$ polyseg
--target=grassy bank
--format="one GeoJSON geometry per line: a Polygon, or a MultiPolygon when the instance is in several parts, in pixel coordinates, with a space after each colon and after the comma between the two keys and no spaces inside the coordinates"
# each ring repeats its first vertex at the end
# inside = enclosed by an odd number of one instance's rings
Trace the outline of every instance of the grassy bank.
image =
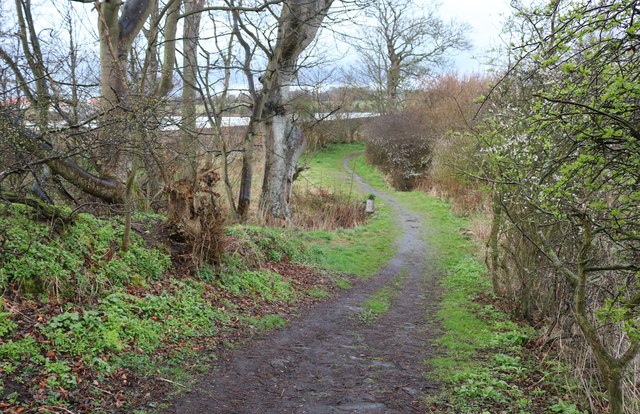
{"type": "MultiPolygon", "coordinates": [[[[151,247],[136,233],[128,253],[118,249],[124,227],[116,221],[82,214],[53,227],[30,208],[18,205],[4,205],[0,211],[0,230],[5,239],[0,255],[0,285],[3,290],[0,315],[0,410],[9,413],[33,410],[40,412],[104,412],[119,408],[146,406],[167,397],[159,382],[172,389],[188,387],[194,375],[212,355],[212,351],[232,343],[242,336],[282,326],[296,304],[313,299],[315,292],[331,288],[332,281],[301,265],[309,258],[309,250],[296,244],[280,231],[248,227],[227,229],[227,235],[233,246],[224,257],[224,271],[215,273],[206,268],[196,274],[188,274],[173,268],[168,253],[161,247],[151,247]],[[156,382],[151,389],[144,386],[156,382]]],[[[158,225],[147,220],[150,229],[158,225]]]]}
{"type": "MultiPolygon", "coordinates": [[[[366,226],[362,226],[330,232],[325,231],[297,232],[296,237],[313,246],[314,260],[319,266],[336,271],[367,277],[372,275],[385,264],[395,253],[392,245],[399,234],[392,212],[382,200],[378,205],[378,210],[370,219],[366,226]]],[[[327,149],[312,155],[307,161],[309,167],[298,184],[298,190],[309,186],[325,188],[364,202],[366,195],[362,193],[357,184],[353,182],[353,178],[342,167],[343,160],[350,154],[364,150],[364,145],[359,144],[332,145],[327,149]]]]}

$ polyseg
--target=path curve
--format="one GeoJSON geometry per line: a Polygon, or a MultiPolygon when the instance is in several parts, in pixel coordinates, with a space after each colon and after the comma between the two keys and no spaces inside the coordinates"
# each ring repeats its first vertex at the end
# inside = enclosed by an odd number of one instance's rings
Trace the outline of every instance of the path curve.
{"type": "Polygon", "coordinates": [[[235,353],[230,360],[221,362],[211,373],[205,375],[194,391],[181,395],[170,411],[176,413],[257,413],[261,414],[284,413],[326,414],[331,413],[405,413],[420,412],[422,398],[434,390],[436,384],[425,378],[424,359],[428,357],[431,349],[430,342],[436,337],[437,327],[434,317],[437,300],[436,269],[431,251],[423,236],[421,219],[418,215],[405,209],[390,195],[373,189],[348,168],[349,161],[358,154],[352,154],[342,164],[367,193],[375,194],[397,210],[397,222],[402,234],[396,243],[397,253],[377,275],[330,300],[309,309],[285,328],[268,334],[235,353]],[[373,323],[364,323],[357,316],[362,310],[361,303],[376,290],[395,282],[400,288],[388,312],[373,323]]]}

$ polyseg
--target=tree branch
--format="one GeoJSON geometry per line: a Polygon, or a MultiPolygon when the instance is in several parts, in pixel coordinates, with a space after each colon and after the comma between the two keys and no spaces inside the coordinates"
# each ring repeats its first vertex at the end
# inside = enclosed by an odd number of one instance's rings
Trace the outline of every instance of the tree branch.
{"type": "Polygon", "coordinates": [[[553,249],[549,247],[549,243],[546,237],[542,231],[538,231],[539,236],[543,242],[542,248],[545,254],[551,261],[556,269],[566,276],[569,281],[574,285],[576,285],[579,283],[579,279],[577,275],[565,266],[559,258],[553,249]]]}
{"type": "Polygon", "coordinates": [[[550,102],[579,107],[593,112],[597,114],[608,118],[626,127],[634,138],[640,139],[640,132],[628,121],[616,115],[605,112],[582,103],[570,101],[559,99],[550,98],[539,94],[533,94],[533,96],[550,102]]]}
{"type": "Polygon", "coordinates": [[[39,135],[23,127],[18,118],[4,111],[0,111],[0,132],[4,135],[3,139],[17,141],[28,151],[37,157],[47,159],[46,163],[53,171],[88,194],[102,199],[109,202],[116,203],[123,202],[123,189],[121,184],[111,178],[106,178],[95,176],[82,168],[74,162],[63,155],[57,154],[54,148],[39,135]]]}
{"type": "Polygon", "coordinates": [[[619,265],[602,266],[592,267],[586,267],[585,270],[587,272],[611,271],[640,271],[640,266],[633,264],[623,264],[619,265]]]}

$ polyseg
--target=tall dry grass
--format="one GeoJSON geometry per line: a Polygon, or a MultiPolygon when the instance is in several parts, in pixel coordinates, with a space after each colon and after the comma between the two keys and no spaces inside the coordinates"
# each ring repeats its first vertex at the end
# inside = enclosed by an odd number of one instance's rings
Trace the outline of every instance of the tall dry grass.
{"type": "MultiPolygon", "coordinates": [[[[312,230],[333,230],[339,228],[349,228],[361,225],[368,219],[364,209],[364,201],[332,189],[302,186],[295,186],[291,201],[292,205],[292,226],[312,230]]],[[[264,225],[265,223],[258,209],[260,193],[264,174],[264,148],[258,144],[254,150],[253,177],[251,191],[251,204],[248,219],[248,224],[264,225]]],[[[235,204],[240,184],[242,165],[242,154],[234,153],[228,159],[228,173],[235,204]]],[[[225,195],[224,178],[216,183],[215,190],[220,195],[219,200],[221,209],[228,214],[231,210],[231,206],[228,199],[225,195]]],[[[220,157],[216,157],[213,162],[214,169],[221,174],[224,160],[220,157]]]]}
{"type": "Polygon", "coordinates": [[[305,188],[294,192],[293,199],[293,211],[294,209],[293,222],[294,226],[310,230],[334,230],[340,228],[349,228],[358,226],[364,224],[367,219],[367,213],[365,213],[364,200],[334,191],[323,188],[305,188]]]}

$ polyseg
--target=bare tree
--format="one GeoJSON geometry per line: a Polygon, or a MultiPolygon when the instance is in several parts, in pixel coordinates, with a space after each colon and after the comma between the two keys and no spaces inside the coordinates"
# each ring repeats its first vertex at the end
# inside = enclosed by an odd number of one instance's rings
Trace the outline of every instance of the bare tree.
{"type": "Polygon", "coordinates": [[[183,85],[181,110],[183,131],[180,140],[180,148],[183,158],[178,178],[181,179],[194,181],[197,174],[197,147],[198,141],[196,127],[196,79],[199,68],[198,63],[198,46],[201,17],[200,11],[204,6],[204,0],[185,0],[185,15],[183,29],[183,39],[182,56],[183,60],[182,71],[182,77],[183,85]]]}
{"type": "Polygon", "coordinates": [[[397,108],[400,102],[402,89],[418,78],[425,75],[429,70],[446,63],[446,59],[453,51],[466,49],[470,47],[466,34],[471,29],[468,24],[453,21],[446,22],[437,15],[438,3],[434,1],[425,6],[419,5],[413,0],[375,0],[364,13],[373,24],[362,28],[358,41],[352,43],[360,56],[360,66],[358,75],[372,88],[378,109],[382,113],[386,113],[397,108]]]}
{"type": "Polygon", "coordinates": [[[252,114],[245,140],[243,169],[238,206],[238,211],[242,218],[246,218],[250,202],[250,193],[252,174],[252,149],[255,138],[261,131],[264,135],[265,151],[265,170],[260,201],[260,211],[268,221],[279,221],[290,222],[289,195],[297,161],[304,149],[304,139],[300,127],[295,125],[289,105],[291,87],[299,69],[299,57],[314,40],[332,4],[332,0],[286,0],[281,6],[275,32],[275,45],[270,37],[262,42],[242,19],[239,13],[235,14],[235,33],[245,52],[244,70],[253,100],[252,114]],[[265,53],[267,60],[266,69],[261,72],[260,81],[263,88],[259,91],[254,87],[254,75],[250,65],[253,54],[249,41],[257,42],[259,49],[265,53]]]}

